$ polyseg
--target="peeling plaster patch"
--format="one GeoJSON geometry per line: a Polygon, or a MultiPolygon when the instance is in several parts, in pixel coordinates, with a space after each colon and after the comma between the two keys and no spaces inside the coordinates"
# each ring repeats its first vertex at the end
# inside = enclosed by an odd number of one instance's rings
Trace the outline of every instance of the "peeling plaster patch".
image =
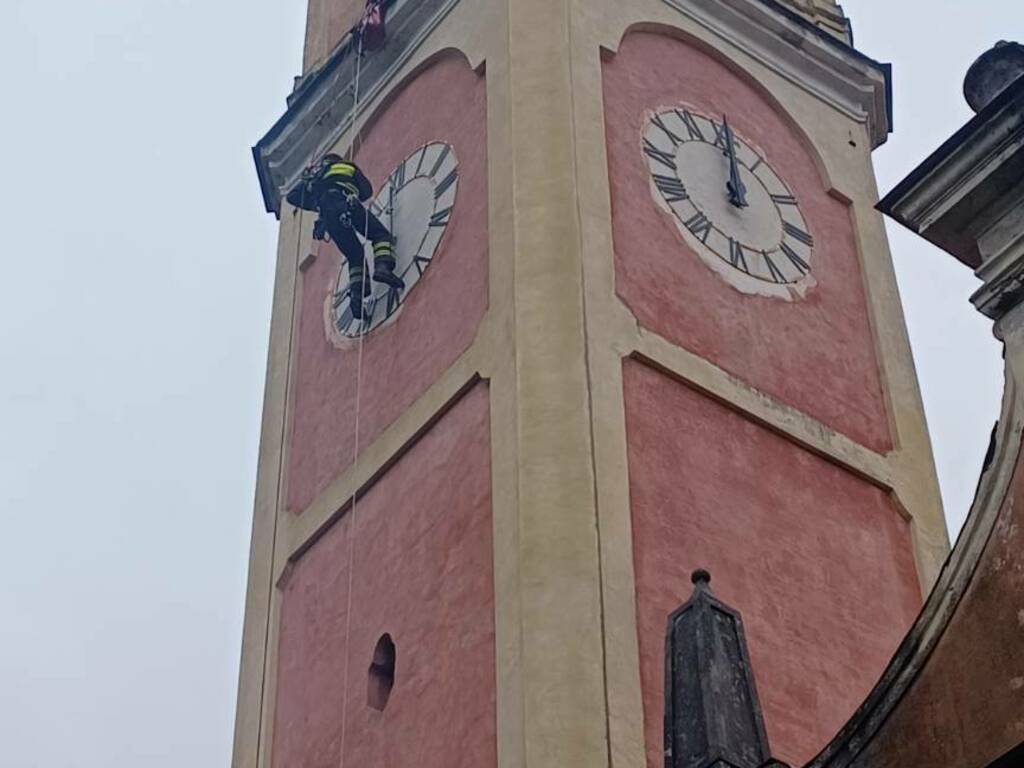
{"type": "Polygon", "coordinates": [[[1024,677],[1017,677],[1010,680],[1010,689],[1013,691],[1018,691],[1024,688],[1024,677]]]}

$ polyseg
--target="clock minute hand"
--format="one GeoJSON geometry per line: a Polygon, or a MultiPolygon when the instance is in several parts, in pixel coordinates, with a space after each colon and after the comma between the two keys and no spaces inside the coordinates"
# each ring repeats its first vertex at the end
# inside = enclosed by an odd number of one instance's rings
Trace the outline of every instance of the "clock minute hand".
{"type": "Polygon", "coordinates": [[[734,135],[728,123],[727,118],[723,117],[723,131],[725,135],[727,152],[730,164],[730,177],[727,183],[727,190],[730,202],[736,207],[743,208],[748,206],[746,199],[746,189],[740,176],[739,167],[735,151],[734,135]]]}

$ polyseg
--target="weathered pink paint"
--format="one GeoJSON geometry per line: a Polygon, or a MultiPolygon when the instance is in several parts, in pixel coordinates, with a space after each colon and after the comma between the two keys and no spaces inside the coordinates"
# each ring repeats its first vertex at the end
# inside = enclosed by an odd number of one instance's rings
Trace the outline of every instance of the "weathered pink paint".
{"type": "Polygon", "coordinates": [[[798,766],[811,757],[840,728],[869,691],[921,607],[908,523],[884,492],[644,364],[627,359],[624,372],[639,644],[649,768],[663,766],[662,745],[664,636],[668,614],[690,597],[690,572],[705,567],[713,574],[712,591],[742,613],[770,741],[777,757],[798,766]]]}
{"type": "Polygon", "coordinates": [[[355,516],[346,513],[295,565],[282,593],[273,765],[277,768],[337,768],[341,755],[343,697],[347,696],[345,766],[414,766],[418,768],[479,768],[496,765],[496,733],[490,446],[488,387],[481,383],[469,392],[359,501],[355,516]],[[395,683],[383,712],[368,705],[369,670],[379,638],[388,632],[396,645],[395,683]],[[350,553],[354,551],[350,622],[347,617],[350,553]],[[355,518],[355,541],[350,539],[355,518]]]}
{"type": "MultiPolygon", "coordinates": [[[[360,404],[360,446],[366,447],[418,398],[471,344],[488,305],[486,119],[484,79],[472,71],[463,57],[451,53],[432,65],[396,94],[392,102],[367,130],[357,161],[377,187],[415,149],[433,140],[450,142],[458,159],[460,176],[455,211],[430,268],[407,297],[396,323],[373,332],[364,339],[360,404]]],[[[358,351],[354,344],[340,351],[327,339],[324,304],[335,284],[342,258],[333,245],[321,246],[317,259],[301,278],[287,483],[288,508],[299,514],[328,483],[351,465],[354,454],[358,351]]]]}
{"type": "Polygon", "coordinates": [[[880,452],[893,447],[874,345],[849,207],[828,194],[808,147],[798,136],[798,130],[746,79],[703,51],[665,35],[638,32],[626,35],[618,52],[604,63],[604,93],[613,215],[617,293],[643,326],[705,358],[762,391],[880,452]],[[813,271],[818,282],[805,299],[794,303],[742,294],[709,269],[686,244],[672,220],[652,203],[648,170],[640,146],[646,111],[685,103],[711,115],[727,114],[732,127],[760,147],[797,196],[816,242],[813,271]]]}

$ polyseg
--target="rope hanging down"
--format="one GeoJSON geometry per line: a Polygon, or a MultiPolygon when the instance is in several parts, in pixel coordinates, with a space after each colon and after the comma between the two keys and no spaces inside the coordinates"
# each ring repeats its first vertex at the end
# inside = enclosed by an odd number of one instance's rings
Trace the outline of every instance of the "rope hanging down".
{"type": "MultiPolygon", "coordinates": [[[[346,605],[345,656],[342,695],[342,718],[339,751],[339,768],[344,768],[346,755],[348,699],[350,677],[352,605],[356,527],[357,523],[358,485],[354,485],[352,492],[349,531],[348,579],[346,605]]],[[[355,127],[360,97],[360,84],[365,46],[367,42],[376,42],[378,33],[382,46],[384,33],[384,13],[383,0],[368,0],[362,21],[358,28],[358,41],[352,112],[349,118],[349,124],[355,127]]],[[[357,345],[356,386],[355,400],[353,478],[354,483],[358,482],[360,450],[361,393],[364,341],[371,323],[362,322],[360,326],[357,345]]],[[[359,126],[355,131],[349,156],[354,160],[358,153],[363,130],[359,126]]],[[[370,271],[364,267],[358,289],[361,296],[365,296],[370,271]]],[[[369,227],[369,216],[364,216],[363,243],[367,239],[369,227]]]]}
{"type": "MultiPolygon", "coordinates": [[[[319,215],[314,231],[314,239],[323,240],[328,231],[348,262],[350,304],[353,315],[360,318],[357,346],[352,479],[358,483],[360,459],[361,397],[365,337],[372,326],[372,317],[365,318],[365,297],[369,294],[370,276],[364,251],[365,243],[373,236],[374,279],[388,285],[390,290],[397,291],[404,287],[402,280],[394,274],[395,261],[392,234],[362,207],[362,201],[372,195],[372,186],[354,163],[362,142],[362,127],[356,127],[360,103],[362,67],[365,51],[382,48],[385,36],[385,0],[367,0],[361,21],[351,32],[351,46],[356,48],[353,103],[346,124],[355,130],[346,161],[331,153],[320,156],[328,147],[318,146],[313,165],[306,169],[300,182],[301,192],[297,189],[288,194],[288,201],[300,208],[299,233],[303,227],[302,211],[315,209],[319,215]],[[321,182],[335,175],[343,177],[329,183],[330,189],[325,192],[321,182]],[[317,203],[311,208],[306,192],[312,189],[317,203]],[[352,230],[359,224],[362,231],[361,241],[352,230]],[[344,201],[339,198],[343,189],[344,201]]],[[[358,499],[358,486],[354,486],[350,501],[348,575],[347,579],[341,725],[338,765],[344,768],[346,756],[351,649],[351,637],[358,499]]],[[[297,239],[296,265],[301,247],[301,234],[297,239]]]]}

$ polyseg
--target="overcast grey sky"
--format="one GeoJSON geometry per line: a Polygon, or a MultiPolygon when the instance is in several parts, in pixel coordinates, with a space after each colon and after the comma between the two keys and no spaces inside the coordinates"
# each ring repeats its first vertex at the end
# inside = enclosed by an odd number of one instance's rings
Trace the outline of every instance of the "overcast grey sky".
{"type": "MultiPolygon", "coordinates": [[[[7,0],[0,35],[0,91],[6,104],[0,126],[4,183],[0,192],[0,449],[0,739],[3,768],[219,768],[229,761],[276,230],[262,208],[249,148],[280,113],[301,59],[305,0],[7,0]]],[[[988,324],[967,303],[976,282],[964,267],[910,235],[889,227],[951,526],[958,530],[970,500],[1001,392],[999,351],[988,324]]],[[[958,91],[973,58],[1000,38],[1024,39],[1024,7],[1016,0],[847,0],[861,50],[895,65],[896,135],[876,155],[881,189],[887,190],[971,116],[958,91]]]]}

